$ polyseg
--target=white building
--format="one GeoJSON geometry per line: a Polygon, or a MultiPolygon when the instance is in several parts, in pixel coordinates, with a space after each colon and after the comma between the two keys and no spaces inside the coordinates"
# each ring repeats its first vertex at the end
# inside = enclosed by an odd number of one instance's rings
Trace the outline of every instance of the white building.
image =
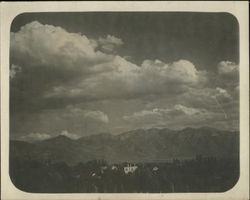
{"type": "Polygon", "coordinates": [[[109,168],[106,166],[101,166],[100,170],[101,168],[101,173],[105,173],[103,172],[109,168]]]}
{"type": "Polygon", "coordinates": [[[118,170],[117,166],[114,165],[110,168],[113,170],[118,170]]]}
{"type": "Polygon", "coordinates": [[[157,166],[153,167],[152,171],[153,170],[154,171],[158,171],[159,168],[157,166]]]}
{"type": "Polygon", "coordinates": [[[128,164],[125,168],[124,166],[124,170],[125,174],[131,173],[135,172],[135,171],[138,167],[136,165],[128,164]]]}

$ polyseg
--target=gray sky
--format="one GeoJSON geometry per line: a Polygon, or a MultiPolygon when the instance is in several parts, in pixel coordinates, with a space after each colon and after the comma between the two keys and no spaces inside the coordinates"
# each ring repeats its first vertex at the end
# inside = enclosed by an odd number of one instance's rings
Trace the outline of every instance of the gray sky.
{"type": "Polygon", "coordinates": [[[59,134],[63,134],[75,138],[101,132],[108,132],[115,134],[138,128],[167,127],[171,129],[180,129],[186,127],[194,127],[209,126],[221,129],[238,130],[239,117],[238,82],[238,23],[234,17],[225,13],[78,13],[39,13],[37,14],[23,14],[16,17],[12,24],[11,30],[10,53],[10,108],[11,116],[10,121],[11,137],[27,140],[48,138],[59,134]]]}

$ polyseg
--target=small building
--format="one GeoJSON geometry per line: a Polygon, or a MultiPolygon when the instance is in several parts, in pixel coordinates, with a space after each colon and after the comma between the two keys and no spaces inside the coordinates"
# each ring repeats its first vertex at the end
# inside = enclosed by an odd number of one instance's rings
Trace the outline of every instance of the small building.
{"type": "Polygon", "coordinates": [[[109,168],[106,166],[101,166],[100,170],[101,168],[101,173],[105,173],[103,172],[109,168]]]}
{"type": "Polygon", "coordinates": [[[124,167],[124,170],[125,174],[132,173],[134,173],[138,167],[134,164],[132,165],[133,164],[128,164],[128,165],[124,167]]]}
{"type": "Polygon", "coordinates": [[[158,171],[159,168],[156,166],[154,167],[153,167],[152,171],[158,171]]]}
{"type": "Polygon", "coordinates": [[[110,168],[113,170],[118,170],[117,166],[114,165],[110,168]]]}

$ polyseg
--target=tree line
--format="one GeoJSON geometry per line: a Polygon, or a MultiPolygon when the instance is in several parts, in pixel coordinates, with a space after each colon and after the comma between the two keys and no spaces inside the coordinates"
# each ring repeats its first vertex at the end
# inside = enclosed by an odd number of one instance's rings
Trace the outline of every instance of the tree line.
{"type": "Polygon", "coordinates": [[[123,168],[132,163],[126,163],[110,164],[103,160],[94,160],[84,163],[78,163],[77,165],[71,166],[63,162],[54,163],[48,159],[43,161],[33,160],[28,159],[22,160],[10,157],[10,176],[13,183],[16,187],[26,192],[39,193],[167,193],[190,192],[223,192],[233,187],[239,176],[239,162],[237,158],[227,158],[205,157],[198,155],[195,158],[187,160],[174,159],[168,162],[134,163],[137,167],[136,171],[126,174],[123,168]]]}

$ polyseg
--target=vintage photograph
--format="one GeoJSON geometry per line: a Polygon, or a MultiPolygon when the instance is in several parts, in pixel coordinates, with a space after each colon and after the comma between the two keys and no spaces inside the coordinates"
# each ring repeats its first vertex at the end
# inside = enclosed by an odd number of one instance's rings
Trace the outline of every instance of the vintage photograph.
{"type": "Polygon", "coordinates": [[[215,193],[228,191],[237,183],[240,174],[239,151],[240,130],[239,125],[239,60],[240,56],[239,43],[239,23],[232,14],[224,12],[117,12],[55,12],[23,13],[15,17],[11,24],[9,54],[9,107],[10,111],[9,171],[10,178],[15,187],[22,191],[32,193],[215,193]]]}

